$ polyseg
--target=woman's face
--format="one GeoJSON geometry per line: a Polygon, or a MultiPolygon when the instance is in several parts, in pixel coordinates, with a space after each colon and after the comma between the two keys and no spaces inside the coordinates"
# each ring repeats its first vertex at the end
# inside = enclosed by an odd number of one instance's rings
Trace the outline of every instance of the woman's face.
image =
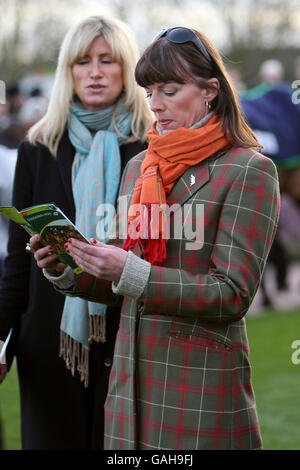
{"type": "Polygon", "coordinates": [[[83,107],[88,110],[93,111],[104,109],[110,106],[117,100],[123,89],[123,72],[122,65],[115,61],[112,56],[111,50],[104,38],[99,36],[92,43],[85,56],[72,65],[72,71],[74,91],[81,102],[83,107]]]}
{"type": "MultiPolygon", "coordinates": [[[[150,102],[150,106],[155,115],[158,122],[162,130],[162,134],[166,134],[180,127],[184,127],[188,128],[203,118],[208,112],[205,101],[211,101],[217,94],[217,90],[205,89],[200,88],[195,84],[191,82],[182,84],[174,82],[169,83],[153,84],[146,89],[150,102]]],[[[210,79],[218,81],[216,79],[210,79]]]]}

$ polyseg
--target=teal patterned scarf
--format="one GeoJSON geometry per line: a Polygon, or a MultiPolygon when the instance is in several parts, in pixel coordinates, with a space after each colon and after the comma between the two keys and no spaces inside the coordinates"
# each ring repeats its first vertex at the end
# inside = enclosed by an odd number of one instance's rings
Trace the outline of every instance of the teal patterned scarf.
{"type": "MultiPolygon", "coordinates": [[[[71,105],[68,124],[69,138],[76,151],[72,168],[72,187],[76,210],[76,225],[88,239],[92,237],[103,242],[107,241],[103,227],[100,236],[96,226],[102,222],[97,220],[96,213],[99,204],[111,204],[115,207],[121,171],[120,152],[119,147],[127,138],[131,130],[132,113],[127,111],[121,98],[115,105],[104,110],[94,112],[83,109],[79,104],[71,105]],[[113,122],[117,128],[120,135],[115,132],[113,122]],[[94,137],[89,130],[96,131],[94,137]]],[[[106,306],[98,303],[90,302],[74,297],[66,297],[61,324],[61,340],[60,355],[65,359],[67,367],[74,373],[76,365],[83,381],[88,384],[88,348],[91,341],[105,341],[105,320],[106,306]]],[[[108,227],[111,220],[106,218],[105,222],[108,227]]]]}

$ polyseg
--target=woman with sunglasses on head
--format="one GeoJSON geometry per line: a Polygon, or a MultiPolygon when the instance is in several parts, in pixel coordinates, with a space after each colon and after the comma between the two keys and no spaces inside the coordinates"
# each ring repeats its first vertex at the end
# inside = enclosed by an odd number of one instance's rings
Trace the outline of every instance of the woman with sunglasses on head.
{"type": "Polygon", "coordinates": [[[236,96],[217,50],[201,32],[178,27],[160,33],[138,61],[135,74],[138,84],[147,90],[151,108],[157,119],[148,134],[149,148],[130,161],[124,172],[119,195],[129,199],[128,232],[125,244],[120,235],[106,246],[94,239],[89,246],[71,238],[66,248],[84,272],[76,277],[67,268],[60,277],[50,276],[46,269],[56,260],[43,249],[35,253],[37,263],[64,294],[81,296],[111,305],[122,303],[120,328],[118,332],[107,400],[105,432],[107,449],[260,449],[262,445],[248,359],[249,348],[244,318],[258,288],[277,225],[279,206],[278,178],[274,164],[258,152],[259,142],[242,117],[236,96]],[[192,227],[196,231],[195,240],[191,240],[192,227]]]}
{"type": "MultiPolygon", "coordinates": [[[[20,145],[15,178],[13,205],[19,209],[39,204],[53,202],[88,236],[96,236],[97,224],[101,222],[96,214],[99,204],[115,204],[121,173],[129,159],[146,148],[146,131],[150,128],[154,118],[145,97],[145,93],[134,81],[134,68],[139,57],[137,45],[128,27],[120,21],[98,16],[83,20],[68,32],[61,47],[53,90],[46,115],[29,130],[28,140],[20,145]]],[[[10,229],[9,253],[0,292],[0,330],[4,339],[13,326],[10,356],[16,354],[20,387],[23,449],[99,449],[103,447],[104,404],[113,354],[115,337],[119,324],[120,308],[108,309],[103,305],[76,299],[67,299],[55,292],[37,267],[33,257],[24,251],[28,236],[22,228],[12,223],[10,229]],[[59,358],[59,352],[66,362],[59,358]],[[66,364],[75,376],[67,370],[66,364]]]]}

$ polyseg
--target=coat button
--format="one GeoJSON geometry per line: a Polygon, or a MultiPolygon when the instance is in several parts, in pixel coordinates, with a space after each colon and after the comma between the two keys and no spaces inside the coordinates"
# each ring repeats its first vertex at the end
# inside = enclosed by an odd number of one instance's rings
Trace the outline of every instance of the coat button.
{"type": "Polygon", "coordinates": [[[112,363],[112,359],[109,357],[107,357],[104,361],[104,365],[107,367],[111,367],[112,363]]]}

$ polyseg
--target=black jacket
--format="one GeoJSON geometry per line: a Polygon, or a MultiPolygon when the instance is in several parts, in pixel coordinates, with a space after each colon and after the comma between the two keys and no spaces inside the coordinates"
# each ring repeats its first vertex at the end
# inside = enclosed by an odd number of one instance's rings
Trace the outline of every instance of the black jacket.
{"type": "MultiPolygon", "coordinates": [[[[16,224],[11,221],[9,231],[8,255],[5,261],[4,275],[1,280],[0,297],[0,339],[4,339],[9,329],[13,326],[13,335],[7,354],[8,366],[15,354],[17,361],[21,399],[22,444],[24,449],[85,449],[102,447],[102,433],[103,409],[109,372],[109,358],[113,356],[114,336],[118,327],[118,311],[110,312],[108,326],[107,343],[96,346],[91,358],[91,385],[86,391],[78,377],[74,377],[67,371],[63,360],[58,357],[59,347],[60,321],[64,303],[64,297],[53,289],[37,266],[33,256],[25,252],[25,245],[29,238],[26,232],[16,224]],[[102,385],[96,385],[99,379],[102,385]]],[[[13,205],[19,210],[32,205],[55,202],[71,220],[75,221],[75,209],[72,192],[71,177],[71,168],[75,152],[66,132],[61,139],[56,160],[49,152],[47,148],[41,145],[33,146],[26,141],[21,143],[17,160],[13,193],[13,205]]],[[[129,159],[144,149],[146,145],[139,141],[121,146],[122,172],[129,159]]]]}

